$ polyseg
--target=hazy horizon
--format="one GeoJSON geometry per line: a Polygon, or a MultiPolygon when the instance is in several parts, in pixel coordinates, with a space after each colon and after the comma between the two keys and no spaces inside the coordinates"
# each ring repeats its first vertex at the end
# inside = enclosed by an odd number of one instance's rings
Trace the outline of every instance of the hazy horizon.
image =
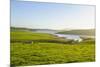
{"type": "Polygon", "coordinates": [[[67,29],[94,29],[95,27],[95,6],[81,5],[64,4],[52,3],[35,2],[19,1],[15,0],[11,0],[11,26],[16,27],[22,27],[36,29],[52,29],[56,30],[67,29]]]}

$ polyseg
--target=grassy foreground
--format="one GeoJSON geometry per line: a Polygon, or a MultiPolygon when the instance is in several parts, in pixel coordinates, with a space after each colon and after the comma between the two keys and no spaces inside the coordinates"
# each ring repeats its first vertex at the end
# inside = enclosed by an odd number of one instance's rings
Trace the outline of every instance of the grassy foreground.
{"type": "MultiPolygon", "coordinates": [[[[33,65],[48,64],[52,64],[65,63],[80,62],[90,62],[95,61],[95,45],[93,41],[89,41],[88,43],[87,41],[85,42],[78,43],[72,44],[64,44],[58,43],[46,42],[42,43],[44,42],[41,43],[41,42],[31,44],[25,43],[27,44],[19,43],[11,43],[11,65],[14,66],[24,66],[33,65]]],[[[58,40],[56,39],[58,38],[51,35],[47,34],[37,33],[23,32],[25,33],[21,32],[11,32],[11,40],[25,40],[29,39],[27,40],[42,39],[46,39],[50,40],[54,39],[58,40]]]]}

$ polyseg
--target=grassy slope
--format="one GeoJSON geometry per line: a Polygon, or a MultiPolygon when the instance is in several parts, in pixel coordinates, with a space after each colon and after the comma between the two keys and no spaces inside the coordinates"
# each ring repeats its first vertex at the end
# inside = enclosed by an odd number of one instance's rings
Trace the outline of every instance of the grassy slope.
{"type": "Polygon", "coordinates": [[[11,39],[18,40],[30,40],[43,39],[56,39],[56,37],[52,36],[54,35],[43,33],[36,33],[23,31],[17,31],[15,32],[11,32],[11,39]]]}
{"type": "Polygon", "coordinates": [[[85,30],[75,30],[65,31],[59,32],[57,33],[64,34],[73,34],[86,35],[95,35],[95,30],[93,29],[85,29],[87,30],[83,29],[85,30]]]}
{"type": "Polygon", "coordinates": [[[40,42],[38,41],[49,42],[47,41],[52,42],[60,42],[58,43],[62,42],[61,43],[65,42],[65,44],[67,40],[63,39],[65,38],[60,38],[51,34],[43,33],[37,33],[26,31],[12,31],[11,34],[11,41],[26,41],[31,40],[36,41],[40,42]]]}
{"type": "Polygon", "coordinates": [[[51,43],[45,43],[31,44],[33,45],[26,44],[24,45],[20,43],[12,43],[11,46],[11,64],[14,65],[18,65],[16,66],[23,65],[31,65],[44,64],[48,64],[61,63],[65,63],[80,62],[84,62],[93,61],[95,60],[94,56],[95,58],[94,53],[95,55],[94,51],[95,47],[94,49],[94,44],[90,44],[86,43],[77,45],[61,44],[51,43]]]}
{"type": "MultiPolygon", "coordinates": [[[[25,65],[30,65],[45,64],[63,63],[79,62],[83,62],[86,61],[86,62],[90,61],[94,61],[95,60],[94,56],[95,58],[94,52],[95,50],[94,43],[90,41],[91,42],[85,42],[77,44],[71,45],[72,44],[68,44],[52,43],[53,42],[47,43],[41,43],[29,44],[15,43],[11,43],[11,65],[18,65],[16,66],[25,65]]],[[[17,32],[13,31],[15,32],[11,32],[11,40],[16,39],[22,40],[25,39],[23,40],[32,39],[49,39],[47,40],[57,39],[57,38],[49,34],[38,33],[24,32],[26,31],[22,32],[16,31],[17,32]]]]}

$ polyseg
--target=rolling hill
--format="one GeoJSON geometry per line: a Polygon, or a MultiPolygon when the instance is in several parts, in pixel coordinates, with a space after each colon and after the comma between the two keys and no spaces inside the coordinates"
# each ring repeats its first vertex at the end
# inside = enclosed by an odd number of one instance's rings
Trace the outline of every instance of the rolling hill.
{"type": "Polygon", "coordinates": [[[87,35],[94,36],[95,34],[95,29],[81,29],[79,30],[72,30],[66,31],[58,32],[58,34],[70,34],[83,35],[87,35]]]}

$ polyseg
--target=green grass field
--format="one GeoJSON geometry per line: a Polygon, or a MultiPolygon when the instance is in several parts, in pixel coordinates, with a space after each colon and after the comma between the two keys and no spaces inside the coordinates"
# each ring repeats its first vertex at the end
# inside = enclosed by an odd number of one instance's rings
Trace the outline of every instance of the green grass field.
{"type": "Polygon", "coordinates": [[[61,38],[59,38],[50,34],[38,33],[27,32],[23,31],[25,32],[17,31],[13,31],[15,32],[11,32],[11,41],[13,40],[24,40],[22,41],[26,40],[24,41],[29,40],[49,40],[47,41],[49,42],[38,42],[30,44],[26,43],[24,43],[24,44],[20,42],[21,43],[17,42],[13,43],[11,42],[11,66],[21,66],[36,65],[51,64],[67,63],[80,62],[91,62],[95,61],[95,47],[94,40],[87,40],[80,43],[76,43],[72,44],[68,43],[66,44],[60,43],[58,41],[62,41],[63,42],[68,41],[61,38]],[[48,41],[50,40],[57,40],[57,41],[58,43],[51,42],[48,41]]]}
{"type": "Polygon", "coordinates": [[[14,31],[16,32],[11,32],[11,39],[14,40],[31,40],[44,39],[50,39],[48,40],[53,39],[57,39],[57,37],[52,36],[54,35],[43,33],[36,33],[30,32],[26,31],[28,32],[24,31],[14,31]]]}

